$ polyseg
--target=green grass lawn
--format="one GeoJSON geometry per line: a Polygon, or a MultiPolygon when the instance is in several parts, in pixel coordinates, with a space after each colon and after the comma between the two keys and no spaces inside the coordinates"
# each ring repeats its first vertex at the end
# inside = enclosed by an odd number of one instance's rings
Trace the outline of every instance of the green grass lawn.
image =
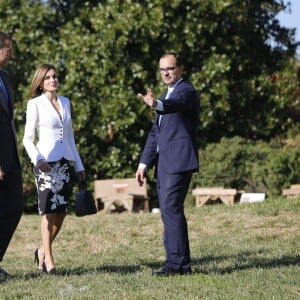
{"type": "Polygon", "coordinates": [[[186,208],[186,215],[188,220],[193,271],[193,275],[162,278],[156,278],[151,275],[153,269],[160,268],[164,261],[164,250],[162,246],[162,227],[160,216],[156,214],[114,214],[106,215],[100,214],[79,218],[72,215],[67,216],[63,228],[54,245],[54,254],[59,274],[55,276],[38,273],[33,260],[33,251],[40,243],[40,217],[36,215],[24,215],[14,236],[1,267],[13,274],[13,278],[0,286],[0,299],[161,299],[288,299],[300,299],[300,254],[300,199],[269,199],[262,203],[238,204],[233,206],[217,205],[210,205],[199,208],[186,208]]]}

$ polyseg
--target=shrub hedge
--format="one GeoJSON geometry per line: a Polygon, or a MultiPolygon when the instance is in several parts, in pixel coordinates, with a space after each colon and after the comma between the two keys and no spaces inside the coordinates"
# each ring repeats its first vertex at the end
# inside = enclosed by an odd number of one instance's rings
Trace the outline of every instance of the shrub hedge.
{"type": "Polygon", "coordinates": [[[205,149],[200,151],[200,158],[201,170],[193,178],[192,187],[199,186],[204,186],[208,187],[215,186],[222,186],[244,190],[247,192],[263,192],[269,195],[276,196],[281,194],[283,188],[289,187],[291,184],[300,182],[300,149],[296,147],[286,147],[280,144],[246,140],[240,137],[234,137],[230,138],[222,138],[219,144],[208,144],[205,149]]]}

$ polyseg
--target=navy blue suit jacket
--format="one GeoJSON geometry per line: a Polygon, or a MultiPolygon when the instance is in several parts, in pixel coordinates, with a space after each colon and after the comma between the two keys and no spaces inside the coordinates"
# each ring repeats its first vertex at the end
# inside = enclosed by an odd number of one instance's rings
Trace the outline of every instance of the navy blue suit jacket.
{"type": "Polygon", "coordinates": [[[3,80],[7,90],[10,101],[10,107],[8,107],[1,93],[0,94],[0,139],[2,142],[0,149],[0,165],[4,172],[5,173],[12,171],[15,167],[16,161],[19,165],[19,157],[17,152],[17,148],[16,133],[14,123],[12,107],[13,107],[13,96],[10,81],[7,72],[1,69],[0,74],[3,80]]]}
{"type": "Polygon", "coordinates": [[[190,171],[198,171],[199,165],[197,139],[197,131],[199,120],[199,112],[200,106],[199,97],[194,87],[183,79],[175,88],[168,99],[164,99],[166,93],[160,98],[164,107],[164,111],[156,111],[155,119],[152,128],[149,133],[141,158],[140,163],[143,163],[150,167],[154,165],[157,154],[157,149],[159,149],[159,160],[160,168],[169,174],[190,171]],[[159,126],[159,115],[163,115],[159,126]]]}

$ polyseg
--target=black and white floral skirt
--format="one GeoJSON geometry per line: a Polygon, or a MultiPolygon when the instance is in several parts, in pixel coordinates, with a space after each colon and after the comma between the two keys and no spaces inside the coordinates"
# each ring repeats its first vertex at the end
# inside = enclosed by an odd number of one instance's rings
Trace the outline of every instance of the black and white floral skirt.
{"type": "Polygon", "coordinates": [[[70,179],[69,162],[64,158],[56,162],[50,162],[48,163],[52,169],[51,172],[43,172],[39,169],[35,167],[33,169],[37,188],[38,198],[38,206],[39,214],[59,213],[67,211],[68,198],[69,190],[68,184],[70,179]]]}

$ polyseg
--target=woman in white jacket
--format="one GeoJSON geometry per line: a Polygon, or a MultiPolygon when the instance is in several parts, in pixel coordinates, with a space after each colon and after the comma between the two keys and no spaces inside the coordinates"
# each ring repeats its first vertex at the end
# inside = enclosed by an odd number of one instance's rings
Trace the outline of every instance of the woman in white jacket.
{"type": "Polygon", "coordinates": [[[23,139],[24,146],[34,166],[33,169],[37,188],[39,213],[42,217],[41,226],[42,246],[34,250],[35,260],[38,264],[38,269],[51,274],[56,273],[56,269],[52,253],[52,243],[60,230],[66,215],[68,199],[69,166],[69,162],[73,163],[78,176],[78,181],[85,181],[85,175],[84,168],[75,143],[72,125],[70,103],[68,98],[57,95],[58,84],[58,80],[55,67],[49,64],[41,64],[37,69],[33,77],[31,85],[31,94],[34,98],[28,101],[27,107],[25,131],[23,139]],[[37,143],[35,143],[35,138],[36,132],[38,136],[37,143]]]}

